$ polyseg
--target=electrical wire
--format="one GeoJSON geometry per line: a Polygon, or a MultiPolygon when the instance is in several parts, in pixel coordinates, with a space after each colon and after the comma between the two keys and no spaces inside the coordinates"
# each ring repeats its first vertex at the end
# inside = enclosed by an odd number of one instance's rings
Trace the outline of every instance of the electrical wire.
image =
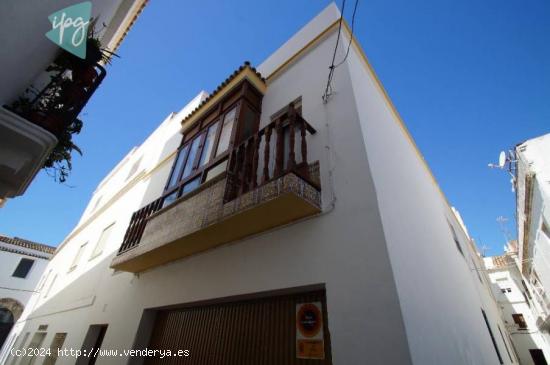
{"type": "Polygon", "coordinates": [[[325,92],[322,97],[324,103],[327,103],[329,97],[332,93],[331,83],[334,71],[334,66],[336,55],[337,50],[339,43],[340,38],[344,12],[346,0],[342,0],[342,6],[341,15],[339,21],[338,33],[332,59],[331,66],[329,66],[329,73],[326,87],[325,92]]]}
{"type": "Polygon", "coordinates": [[[336,65],[333,67],[336,68],[343,64],[346,60],[349,54],[350,49],[352,42],[354,33],[354,29],[355,17],[358,4],[359,0],[356,0],[352,16],[351,29],[351,33],[348,45],[344,59],[336,65]]]}
{"type": "Polygon", "coordinates": [[[343,16],[345,8],[345,0],[342,0],[342,9],[340,18],[339,22],[338,33],[335,48],[333,54],[331,65],[329,68],[329,73],[326,86],[325,91],[322,97],[324,103],[326,104],[329,98],[332,94],[332,81],[335,69],[341,65],[346,61],[349,54],[350,49],[353,38],[354,31],[355,17],[358,5],[359,0],[356,0],[355,3],[352,18],[351,33],[349,42],[347,48],[346,53],[342,61],[337,64],[335,64],[337,50],[341,36],[341,29],[343,20],[343,16]]]}

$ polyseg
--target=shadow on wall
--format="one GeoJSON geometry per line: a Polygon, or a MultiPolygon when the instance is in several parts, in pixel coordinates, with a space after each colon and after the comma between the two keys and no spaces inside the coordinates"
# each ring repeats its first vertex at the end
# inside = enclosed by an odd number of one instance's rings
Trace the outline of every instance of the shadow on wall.
{"type": "MultiPolygon", "coordinates": [[[[121,314],[103,310],[107,302],[113,298],[109,293],[128,301],[127,303],[132,303],[132,283],[133,275],[128,273],[115,273],[109,266],[114,254],[104,255],[102,260],[96,263],[76,280],[58,291],[53,287],[50,294],[46,298],[44,293],[40,293],[40,301],[36,308],[26,320],[25,326],[20,333],[30,332],[32,334],[37,331],[39,325],[48,325],[52,332],[67,332],[67,341],[64,346],[80,349],[89,326],[98,323],[108,323],[121,314]],[[104,295],[98,296],[99,289],[104,295]],[[68,327],[63,327],[65,323],[68,327]]],[[[19,349],[28,343],[23,344],[18,341],[16,344],[19,349]]],[[[119,306],[120,310],[128,309],[128,306],[119,306]]],[[[49,343],[45,342],[43,347],[48,347],[49,343]]],[[[52,341],[48,335],[46,341],[52,341]]],[[[12,358],[10,354],[7,363],[12,358]]],[[[109,336],[108,330],[105,337],[109,336]]],[[[27,341],[33,336],[28,336],[27,341]]]]}
{"type": "MultiPolygon", "coordinates": [[[[122,225],[121,234],[113,235],[105,247],[105,252],[99,257],[91,259],[82,259],[78,267],[73,271],[69,271],[69,267],[56,267],[50,275],[45,287],[52,284],[52,280],[58,275],[50,290],[45,290],[39,294],[39,300],[28,317],[21,333],[29,332],[34,333],[40,324],[49,324],[53,331],[60,332],[68,332],[67,345],[71,345],[75,348],[80,348],[89,326],[98,323],[109,323],[111,319],[124,314],[105,311],[106,305],[117,301],[117,297],[126,304],[122,305],[109,307],[119,311],[142,311],[138,305],[132,306],[131,304],[140,302],[131,298],[140,294],[131,288],[135,276],[129,273],[117,272],[110,268],[110,264],[116,255],[123,240],[124,234],[133,212],[161,196],[174,159],[170,158],[145,181],[147,185],[142,195],[138,197],[121,196],[115,204],[125,204],[124,200],[132,197],[133,201],[129,201],[123,216],[117,216],[117,222],[122,225]],[[59,323],[67,322],[67,318],[69,323],[79,323],[71,328],[62,328],[59,323]],[[62,288],[56,287],[56,283],[68,283],[62,288]],[[59,317],[54,314],[61,314],[64,318],[59,317]],[[98,296],[100,290],[103,296],[98,296]]],[[[182,138],[179,133],[169,138],[159,152],[155,161],[151,161],[151,167],[156,166],[164,159],[176,151],[182,138]]],[[[6,336],[24,311],[21,304],[20,309],[14,311],[6,336]]],[[[134,338],[121,340],[131,345],[134,338]]],[[[7,308],[18,308],[13,303],[9,303],[7,308]]],[[[112,214],[109,207],[102,214],[112,214]]],[[[4,306],[2,300],[8,303],[8,299],[1,299],[0,306],[4,306]]],[[[106,331],[105,337],[109,340],[110,331],[106,331]]],[[[144,181],[138,183],[130,190],[139,189],[138,184],[144,181]]],[[[19,347],[29,344],[15,343],[19,347]]]]}
{"type": "Polygon", "coordinates": [[[24,308],[22,304],[16,300],[11,298],[2,298],[0,301],[0,350],[1,350],[15,322],[18,320],[22,313],[24,308]]]}

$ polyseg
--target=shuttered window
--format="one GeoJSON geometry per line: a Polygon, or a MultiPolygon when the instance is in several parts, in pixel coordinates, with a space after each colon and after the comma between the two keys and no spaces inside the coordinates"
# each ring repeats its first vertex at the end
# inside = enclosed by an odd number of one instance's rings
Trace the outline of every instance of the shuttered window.
{"type": "Polygon", "coordinates": [[[15,277],[22,278],[26,278],[32,267],[34,263],[34,260],[29,259],[25,258],[22,258],[18,264],[12,276],[15,277]]]}

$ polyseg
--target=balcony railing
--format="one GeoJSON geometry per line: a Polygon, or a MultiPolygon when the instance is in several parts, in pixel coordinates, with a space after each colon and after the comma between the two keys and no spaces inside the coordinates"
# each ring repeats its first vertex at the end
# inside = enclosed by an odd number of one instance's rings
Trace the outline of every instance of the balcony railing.
{"type": "Polygon", "coordinates": [[[138,210],[132,214],[131,220],[124,237],[123,242],[118,252],[120,254],[131,249],[137,245],[138,245],[141,240],[145,227],[147,220],[152,214],[156,212],[162,208],[163,199],[160,198],[138,210]]]}
{"type": "Polygon", "coordinates": [[[6,107],[27,120],[45,129],[59,137],[78,116],[106,75],[106,71],[104,67],[98,64],[88,65],[83,62],[79,67],[68,68],[59,66],[54,64],[49,74],[50,80],[45,87],[38,90],[34,87],[29,87],[24,95],[11,105],[6,107]]]}
{"type": "Polygon", "coordinates": [[[228,202],[245,193],[280,177],[290,172],[294,173],[310,183],[319,190],[318,184],[311,181],[309,174],[309,166],[307,160],[307,148],[306,131],[312,134],[316,133],[314,128],[291,108],[287,119],[280,119],[269,124],[258,132],[254,134],[237,146],[231,151],[227,175],[228,181],[224,201],[228,202]],[[298,134],[300,149],[300,162],[296,162],[296,134],[298,134]]]}
{"type": "Polygon", "coordinates": [[[193,254],[221,244],[234,241],[320,212],[320,190],[319,163],[308,163],[307,135],[316,133],[315,129],[291,108],[289,112],[248,137],[241,143],[231,148],[225,173],[205,183],[168,205],[163,207],[163,197],[136,211],[133,215],[118,253],[111,264],[113,268],[126,271],[137,272],[193,254]]]}

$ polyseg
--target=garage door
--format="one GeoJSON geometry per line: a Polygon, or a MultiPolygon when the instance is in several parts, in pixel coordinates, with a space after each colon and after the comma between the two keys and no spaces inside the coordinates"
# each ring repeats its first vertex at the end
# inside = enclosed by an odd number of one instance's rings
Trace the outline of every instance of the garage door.
{"type": "Polygon", "coordinates": [[[241,301],[158,312],[148,349],[169,350],[173,353],[187,349],[190,353],[188,357],[172,357],[168,358],[150,357],[147,364],[239,365],[248,365],[271,364],[275,365],[294,364],[331,364],[330,339],[328,328],[325,293],[322,291],[241,301]]]}

